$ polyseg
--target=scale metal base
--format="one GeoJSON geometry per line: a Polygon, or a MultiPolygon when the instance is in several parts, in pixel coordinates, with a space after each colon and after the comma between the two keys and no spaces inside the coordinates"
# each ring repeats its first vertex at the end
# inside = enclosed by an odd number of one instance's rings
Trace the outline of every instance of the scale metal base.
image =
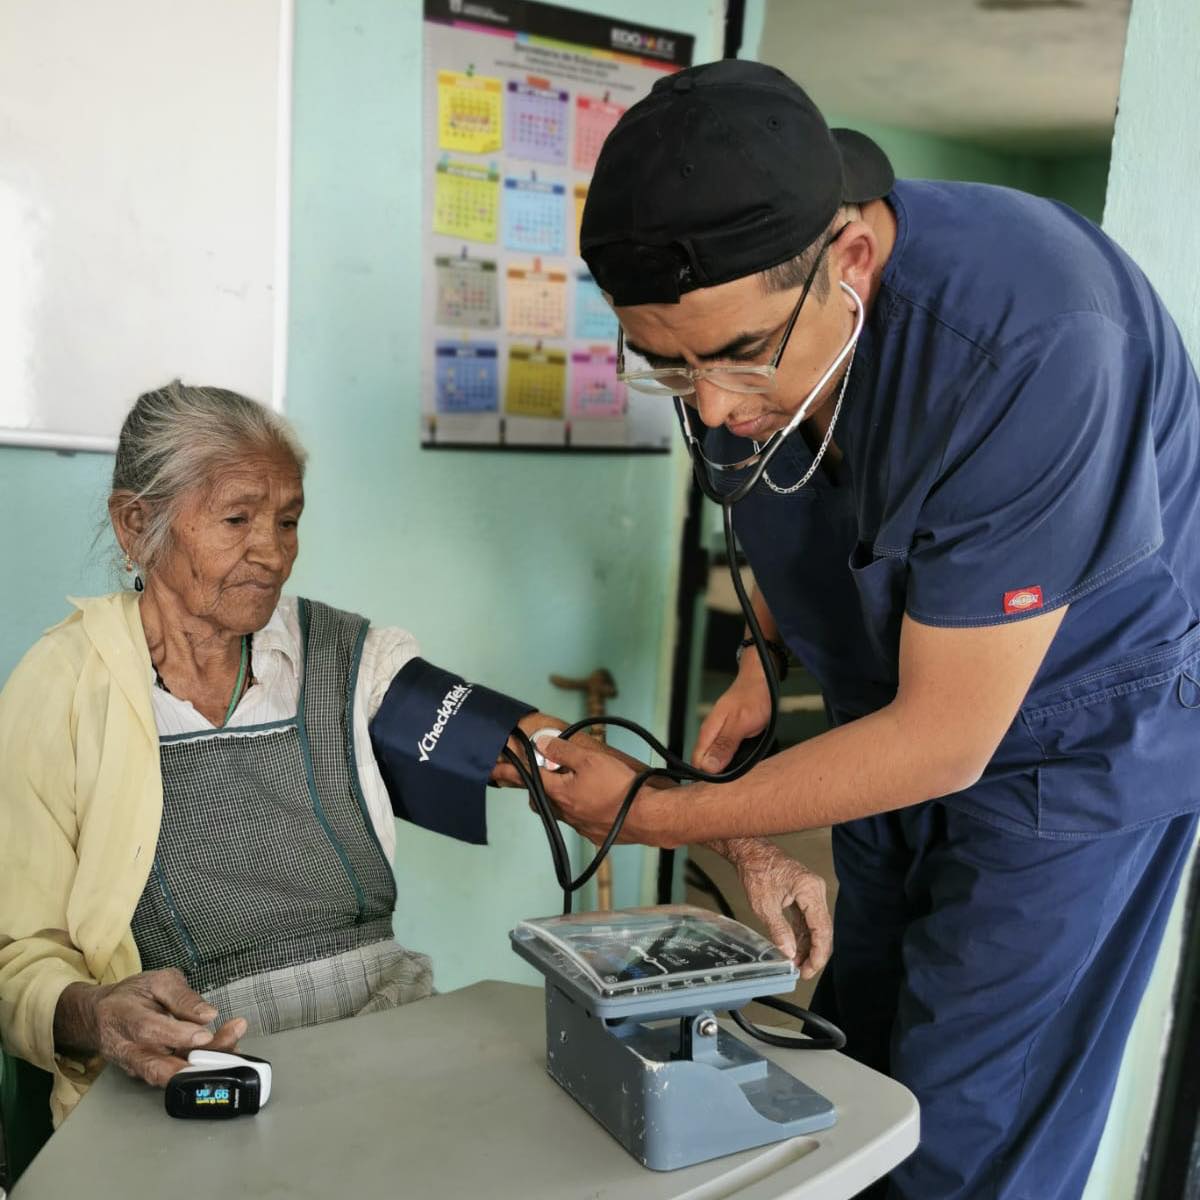
{"type": "MultiPolygon", "coordinates": [[[[837,1121],[833,1103],[717,1025],[715,1010],[737,1008],[759,995],[788,990],[796,975],[786,969],[764,988],[762,979],[742,980],[710,976],[677,987],[670,975],[632,991],[595,989],[570,956],[536,937],[512,935],[514,949],[546,975],[545,991],[548,1073],[640,1162],[653,1170],[670,1170],[828,1128],[837,1121]]],[[[579,921],[616,923],[624,914],[581,914],[579,921]]],[[[700,910],[689,911],[702,914],[703,922],[727,921],[700,910]]],[[[753,939],[759,936],[744,927],[727,922],[753,939]]],[[[689,937],[701,921],[690,916],[689,937]]]]}

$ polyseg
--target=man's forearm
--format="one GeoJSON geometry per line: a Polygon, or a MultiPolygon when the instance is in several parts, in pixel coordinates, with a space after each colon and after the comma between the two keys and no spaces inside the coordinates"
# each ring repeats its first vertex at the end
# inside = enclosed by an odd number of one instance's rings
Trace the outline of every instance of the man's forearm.
{"type": "Polygon", "coordinates": [[[809,740],[771,757],[733,784],[692,784],[679,796],[654,797],[655,844],[675,846],[698,842],[727,844],[730,839],[753,838],[820,827],[899,808],[957,791],[973,782],[970,769],[947,755],[942,740],[913,728],[896,704],[809,740]]]}

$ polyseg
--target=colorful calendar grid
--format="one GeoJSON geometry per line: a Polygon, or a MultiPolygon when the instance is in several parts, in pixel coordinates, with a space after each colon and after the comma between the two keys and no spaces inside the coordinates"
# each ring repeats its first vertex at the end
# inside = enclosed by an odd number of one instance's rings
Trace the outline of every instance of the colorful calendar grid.
{"type": "Polygon", "coordinates": [[[531,78],[523,83],[510,81],[507,86],[507,133],[509,154],[518,158],[556,164],[565,164],[567,160],[569,93],[551,87],[548,81],[531,78]]]}
{"type": "Polygon", "coordinates": [[[538,255],[564,254],[565,232],[565,188],[562,184],[506,177],[504,187],[504,244],[508,249],[538,255]]]}
{"type": "Polygon", "coordinates": [[[617,319],[604,298],[603,293],[589,273],[581,272],[576,277],[574,336],[581,340],[615,342],[618,330],[617,319]]]}
{"type": "Polygon", "coordinates": [[[497,241],[499,206],[499,175],[495,168],[472,163],[443,160],[437,165],[436,174],[433,231],[437,233],[479,242],[493,242],[497,241]]]}
{"type": "Polygon", "coordinates": [[[580,239],[581,227],[588,189],[587,184],[575,184],[574,189],[574,240],[573,253],[578,257],[580,253],[580,239]]]}
{"type": "Polygon", "coordinates": [[[560,350],[545,350],[532,346],[515,344],[510,346],[504,408],[508,415],[554,419],[562,419],[564,415],[564,396],[566,381],[566,354],[560,350]]]}
{"type": "Polygon", "coordinates": [[[436,324],[464,328],[496,328],[499,324],[499,308],[497,263],[492,260],[471,258],[464,256],[439,256],[435,258],[437,285],[436,324]]]}
{"type": "Polygon", "coordinates": [[[567,300],[567,276],[565,271],[543,270],[536,263],[531,267],[510,266],[507,271],[507,327],[510,334],[540,337],[564,337],[566,332],[567,300]]]}
{"type": "Polygon", "coordinates": [[[591,97],[579,94],[576,101],[576,118],[573,166],[578,170],[591,173],[595,166],[601,148],[608,134],[625,112],[625,108],[604,98],[591,97]]]}
{"type": "Polygon", "coordinates": [[[496,343],[457,342],[447,340],[436,343],[436,407],[440,413],[477,413],[496,412],[498,408],[498,354],[496,343]]]}
{"type": "Polygon", "coordinates": [[[626,387],[616,379],[616,352],[606,345],[573,351],[571,358],[571,414],[576,417],[593,418],[611,418],[623,416],[627,408],[626,387]]]}
{"type": "Polygon", "coordinates": [[[502,80],[495,78],[482,77],[451,71],[439,71],[437,79],[438,103],[438,138],[440,148],[450,151],[479,154],[492,153],[499,150],[502,144],[502,80]]]}

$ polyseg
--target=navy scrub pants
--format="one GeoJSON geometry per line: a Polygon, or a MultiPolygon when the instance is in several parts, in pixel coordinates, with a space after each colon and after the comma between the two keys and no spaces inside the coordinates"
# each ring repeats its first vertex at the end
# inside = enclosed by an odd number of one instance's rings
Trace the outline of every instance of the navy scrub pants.
{"type": "Polygon", "coordinates": [[[865,1195],[911,1200],[1064,1200],[1081,1195],[1107,1116],[1124,1046],[1158,951],[1165,925],[1197,833],[1195,814],[1161,821],[1130,832],[1089,840],[1042,840],[1008,833],[936,801],[834,827],[833,844],[839,891],[835,914],[835,950],[812,1005],[847,1032],[847,1053],[907,1085],[921,1103],[921,1143],[915,1154],[865,1195]]]}

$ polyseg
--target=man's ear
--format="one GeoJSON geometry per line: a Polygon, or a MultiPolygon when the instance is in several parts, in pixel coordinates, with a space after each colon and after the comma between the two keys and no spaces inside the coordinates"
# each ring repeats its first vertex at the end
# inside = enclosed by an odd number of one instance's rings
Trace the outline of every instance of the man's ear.
{"type": "MultiPolygon", "coordinates": [[[[850,286],[861,297],[865,298],[870,291],[871,277],[878,261],[879,247],[875,232],[870,225],[860,219],[849,224],[838,239],[835,247],[838,278],[850,286]]],[[[847,296],[846,302],[851,303],[847,296]]]]}

